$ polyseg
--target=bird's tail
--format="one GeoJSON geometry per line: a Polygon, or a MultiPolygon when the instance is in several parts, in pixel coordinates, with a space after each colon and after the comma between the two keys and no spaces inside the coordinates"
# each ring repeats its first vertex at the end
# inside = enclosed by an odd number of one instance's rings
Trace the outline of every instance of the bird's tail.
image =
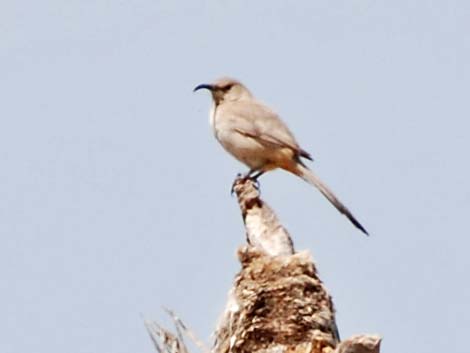
{"type": "Polygon", "coordinates": [[[339,212],[343,214],[360,230],[367,235],[369,235],[365,229],[357,220],[347,208],[334,194],[328,187],[328,186],[321,181],[319,177],[315,175],[312,171],[305,166],[298,162],[293,170],[289,170],[300,177],[310,184],[316,187],[336,208],[339,212]]]}

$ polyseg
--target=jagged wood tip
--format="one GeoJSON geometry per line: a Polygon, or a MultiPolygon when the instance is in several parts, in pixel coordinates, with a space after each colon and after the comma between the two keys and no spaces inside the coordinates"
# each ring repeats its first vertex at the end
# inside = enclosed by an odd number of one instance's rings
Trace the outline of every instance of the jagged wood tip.
{"type": "Polygon", "coordinates": [[[274,212],[260,197],[259,188],[259,184],[249,178],[239,177],[234,181],[232,189],[236,193],[245,226],[246,232],[247,242],[252,246],[264,253],[271,256],[286,255],[290,255],[294,253],[293,243],[288,231],[284,228],[274,212]]]}

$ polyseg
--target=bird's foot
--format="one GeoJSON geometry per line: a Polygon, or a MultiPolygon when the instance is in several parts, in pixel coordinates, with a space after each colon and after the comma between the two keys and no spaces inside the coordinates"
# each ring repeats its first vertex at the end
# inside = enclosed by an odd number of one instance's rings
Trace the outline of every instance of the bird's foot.
{"type": "Polygon", "coordinates": [[[247,177],[242,175],[244,174],[238,173],[232,184],[230,192],[230,193],[232,197],[235,191],[235,187],[238,182],[240,179],[243,180],[247,177]]]}
{"type": "Polygon", "coordinates": [[[233,183],[232,182],[231,190],[230,190],[232,197],[235,192],[235,188],[237,183],[239,182],[243,182],[249,180],[252,182],[257,191],[261,190],[260,189],[260,184],[258,180],[259,176],[261,176],[264,172],[249,171],[247,174],[238,173],[233,183]]]}
{"type": "Polygon", "coordinates": [[[260,188],[260,184],[258,178],[265,173],[263,172],[265,171],[250,170],[245,177],[253,181],[255,187],[259,192],[260,188]]]}

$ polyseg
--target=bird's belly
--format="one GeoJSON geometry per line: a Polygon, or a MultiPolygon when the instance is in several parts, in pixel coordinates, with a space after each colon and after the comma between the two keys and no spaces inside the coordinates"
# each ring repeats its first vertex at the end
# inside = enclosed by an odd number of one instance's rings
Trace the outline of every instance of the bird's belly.
{"type": "Polygon", "coordinates": [[[220,131],[221,130],[215,132],[218,140],[224,148],[224,149],[241,162],[247,165],[250,169],[259,170],[264,170],[267,165],[271,163],[272,157],[272,153],[264,146],[252,138],[244,136],[236,132],[228,131],[220,131]]]}

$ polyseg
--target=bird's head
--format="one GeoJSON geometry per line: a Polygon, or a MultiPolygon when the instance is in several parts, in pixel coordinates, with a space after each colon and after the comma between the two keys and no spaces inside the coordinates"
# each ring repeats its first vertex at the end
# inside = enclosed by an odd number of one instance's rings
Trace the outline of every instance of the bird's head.
{"type": "Polygon", "coordinates": [[[210,90],[214,101],[216,105],[217,105],[223,102],[233,101],[237,101],[252,97],[250,92],[243,84],[238,81],[234,79],[228,78],[222,78],[217,80],[211,84],[201,84],[195,87],[194,90],[195,91],[202,89],[206,89],[210,90]]]}

